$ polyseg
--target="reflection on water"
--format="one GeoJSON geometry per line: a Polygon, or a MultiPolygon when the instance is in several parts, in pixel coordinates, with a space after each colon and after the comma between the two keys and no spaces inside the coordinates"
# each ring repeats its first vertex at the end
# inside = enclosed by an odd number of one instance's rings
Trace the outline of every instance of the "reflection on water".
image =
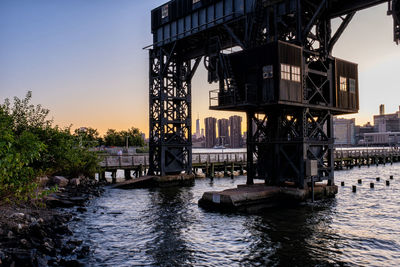
{"type": "Polygon", "coordinates": [[[103,196],[91,202],[86,213],[80,215],[81,221],[70,223],[75,236],[91,246],[92,252],[84,262],[91,266],[258,266],[400,266],[400,164],[385,166],[356,169],[349,171],[336,172],[337,184],[344,180],[347,186],[339,188],[339,193],[336,199],[304,204],[295,207],[275,208],[258,215],[230,214],[206,211],[198,207],[197,202],[204,191],[221,190],[245,183],[245,177],[232,179],[197,180],[194,187],[133,190],[117,190],[107,189],[103,196]],[[351,192],[351,185],[356,184],[358,179],[364,179],[356,194],[351,192]],[[376,182],[375,189],[369,189],[369,182],[374,181],[377,176],[382,177],[381,182],[376,182]],[[396,177],[389,187],[384,184],[391,174],[396,177]]]}

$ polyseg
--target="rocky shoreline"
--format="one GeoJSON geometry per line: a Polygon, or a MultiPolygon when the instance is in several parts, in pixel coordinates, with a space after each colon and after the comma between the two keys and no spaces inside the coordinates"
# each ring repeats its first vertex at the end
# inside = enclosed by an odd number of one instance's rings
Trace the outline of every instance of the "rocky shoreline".
{"type": "Polygon", "coordinates": [[[68,222],[75,219],[75,215],[79,212],[85,212],[86,208],[84,207],[88,200],[100,196],[103,191],[104,184],[98,182],[92,179],[88,179],[83,177],[73,179],[69,179],[62,177],[53,177],[50,179],[45,178],[41,180],[43,184],[58,185],[58,191],[50,195],[45,198],[46,208],[39,208],[28,205],[12,205],[0,206],[0,266],[11,266],[15,267],[24,266],[82,266],[79,260],[87,256],[90,251],[90,247],[84,245],[82,240],[76,240],[71,237],[72,233],[68,226],[68,222]],[[67,212],[60,208],[68,208],[67,212]]]}

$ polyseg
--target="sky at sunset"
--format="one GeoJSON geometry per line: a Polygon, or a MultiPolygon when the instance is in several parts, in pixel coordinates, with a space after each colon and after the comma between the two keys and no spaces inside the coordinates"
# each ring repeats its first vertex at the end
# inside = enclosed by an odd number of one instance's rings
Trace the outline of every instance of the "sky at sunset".
{"type": "MultiPolygon", "coordinates": [[[[73,128],[84,126],[96,128],[103,134],[109,128],[120,130],[136,126],[148,135],[148,51],[141,49],[150,44],[152,39],[150,28],[150,10],[166,2],[165,0],[35,0],[0,0],[0,101],[17,96],[22,98],[28,90],[33,91],[33,103],[41,104],[50,110],[56,124],[63,126],[73,124],[73,128]]],[[[400,103],[400,47],[393,42],[393,22],[391,17],[386,16],[387,5],[382,5],[358,13],[336,46],[333,55],[359,64],[360,90],[360,113],[349,117],[356,117],[358,125],[372,120],[372,115],[378,113],[378,104],[385,104],[387,112],[392,113],[398,110],[400,103]]],[[[217,88],[207,83],[206,74],[201,64],[193,80],[193,120],[200,114],[201,124],[206,116],[227,117],[232,113],[208,111],[208,91],[217,88]]]]}

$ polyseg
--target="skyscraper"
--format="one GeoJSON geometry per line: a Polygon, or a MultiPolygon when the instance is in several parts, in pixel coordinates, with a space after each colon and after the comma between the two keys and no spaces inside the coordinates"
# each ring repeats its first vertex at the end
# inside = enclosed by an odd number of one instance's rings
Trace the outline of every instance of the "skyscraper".
{"type": "Polygon", "coordinates": [[[200,138],[201,137],[200,128],[200,124],[199,115],[196,121],[196,134],[195,132],[196,138],[200,138]]]}
{"type": "Polygon", "coordinates": [[[221,145],[226,146],[224,145],[229,144],[229,120],[227,119],[219,119],[217,123],[218,127],[218,144],[221,145]]]}
{"type": "Polygon", "coordinates": [[[230,132],[230,144],[231,148],[238,148],[242,147],[242,134],[241,127],[242,117],[238,116],[234,115],[236,116],[232,116],[229,118],[230,132]]]}
{"type": "Polygon", "coordinates": [[[215,146],[216,144],[216,118],[210,117],[206,118],[205,119],[205,147],[207,148],[211,148],[215,146]]]}

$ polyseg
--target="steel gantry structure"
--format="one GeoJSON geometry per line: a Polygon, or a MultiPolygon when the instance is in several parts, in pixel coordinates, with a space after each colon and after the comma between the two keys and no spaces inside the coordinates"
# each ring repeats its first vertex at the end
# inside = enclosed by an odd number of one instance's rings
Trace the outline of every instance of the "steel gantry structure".
{"type": "Polygon", "coordinates": [[[290,182],[301,188],[308,186],[310,182],[327,180],[329,185],[334,183],[333,141],[333,115],[354,113],[358,111],[358,65],[332,57],[332,49],[354,16],[357,11],[384,3],[388,4],[388,14],[394,19],[394,42],[400,43],[400,0],[172,0],[152,11],[152,23],[153,43],[150,49],[150,95],[150,175],[165,175],[191,171],[192,149],[191,80],[202,59],[208,72],[208,83],[218,83],[218,89],[210,92],[210,109],[246,112],[247,118],[248,184],[252,184],[255,177],[275,185],[290,182]],[[339,27],[334,33],[330,22],[337,18],[341,19],[339,27]]]}

